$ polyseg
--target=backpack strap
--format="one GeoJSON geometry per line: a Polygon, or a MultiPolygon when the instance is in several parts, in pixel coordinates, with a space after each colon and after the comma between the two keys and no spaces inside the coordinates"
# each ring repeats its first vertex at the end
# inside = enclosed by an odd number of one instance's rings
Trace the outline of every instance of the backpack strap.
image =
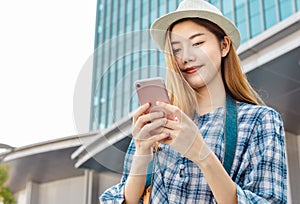
{"type": "Polygon", "coordinates": [[[153,160],[154,162],[153,158],[150,163],[148,165],[146,177],[146,181],[145,188],[149,187],[151,184],[152,176],[153,172],[152,174],[153,170],[152,172],[153,168],[153,162],[154,164],[153,160]]]}
{"type": "Polygon", "coordinates": [[[225,146],[225,150],[224,161],[223,165],[229,176],[235,155],[237,140],[237,107],[236,102],[227,92],[226,97],[226,114],[224,140],[225,146]]]}
{"type": "Polygon", "coordinates": [[[154,171],[154,164],[156,160],[157,153],[159,150],[159,144],[157,143],[156,142],[153,148],[153,159],[151,161],[148,165],[146,177],[146,180],[145,189],[150,186],[154,175],[153,173],[154,171]]]}

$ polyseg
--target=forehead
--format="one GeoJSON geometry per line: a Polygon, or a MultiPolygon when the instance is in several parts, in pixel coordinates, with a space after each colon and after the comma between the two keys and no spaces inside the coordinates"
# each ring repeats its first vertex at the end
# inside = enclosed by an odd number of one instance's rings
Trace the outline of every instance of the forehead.
{"type": "Polygon", "coordinates": [[[190,20],[185,20],[187,21],[180,22],[174,25],[172,30],[170,34],[172,40],[188,39],[192,36],[199,33],[206,35],[205,34],[209,33],[209,30],[205,27],[195,22],[190,20]]]}

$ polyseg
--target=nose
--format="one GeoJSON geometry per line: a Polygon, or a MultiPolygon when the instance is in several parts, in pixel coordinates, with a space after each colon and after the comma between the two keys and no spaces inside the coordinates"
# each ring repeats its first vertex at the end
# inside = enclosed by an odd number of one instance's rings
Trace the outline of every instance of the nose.
{"type": "Polygon", "coordinates": [[[193,52],[190,48],[186,48],[188,49],[184,49],[182,57],[182,63],[185,64],[189,64],[187,63],[191,62],[195,61],[196,58],[194,53],[193,52]]]}

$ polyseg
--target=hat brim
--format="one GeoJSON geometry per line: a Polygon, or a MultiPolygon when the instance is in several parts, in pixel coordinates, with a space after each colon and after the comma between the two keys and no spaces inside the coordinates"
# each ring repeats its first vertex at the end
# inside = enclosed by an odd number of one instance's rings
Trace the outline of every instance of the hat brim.
{"type": "Polygon", "coordinates": [[[170,25],[179,20],[185,18],[199,18],[208,20],[214,23],[220,27],[230,38],[236,50],[239,47],[240,43],[240,34],[237,28],[236,27],[230,20],[223,16],[209,11],[189,10],[183,10],[181,11],[175,11],[165,15],[159,18],[155,21],[153,23],[151,26],[150,30],[151,36],[154,42],[159,49],[163,52],[164,52],[165,46],[166,32],[170,25]]]}

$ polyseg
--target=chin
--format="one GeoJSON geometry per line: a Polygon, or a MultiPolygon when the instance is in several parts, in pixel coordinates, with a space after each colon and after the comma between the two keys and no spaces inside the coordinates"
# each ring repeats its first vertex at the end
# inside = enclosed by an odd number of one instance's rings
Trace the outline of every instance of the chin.
{"type": "Polygon", "coordinates": [[[191,87],[196,90],[197,90],[205,86],[206,86],[206,84],[202,79],[201,77],[186,77],[186,80],[191,87]]]}

